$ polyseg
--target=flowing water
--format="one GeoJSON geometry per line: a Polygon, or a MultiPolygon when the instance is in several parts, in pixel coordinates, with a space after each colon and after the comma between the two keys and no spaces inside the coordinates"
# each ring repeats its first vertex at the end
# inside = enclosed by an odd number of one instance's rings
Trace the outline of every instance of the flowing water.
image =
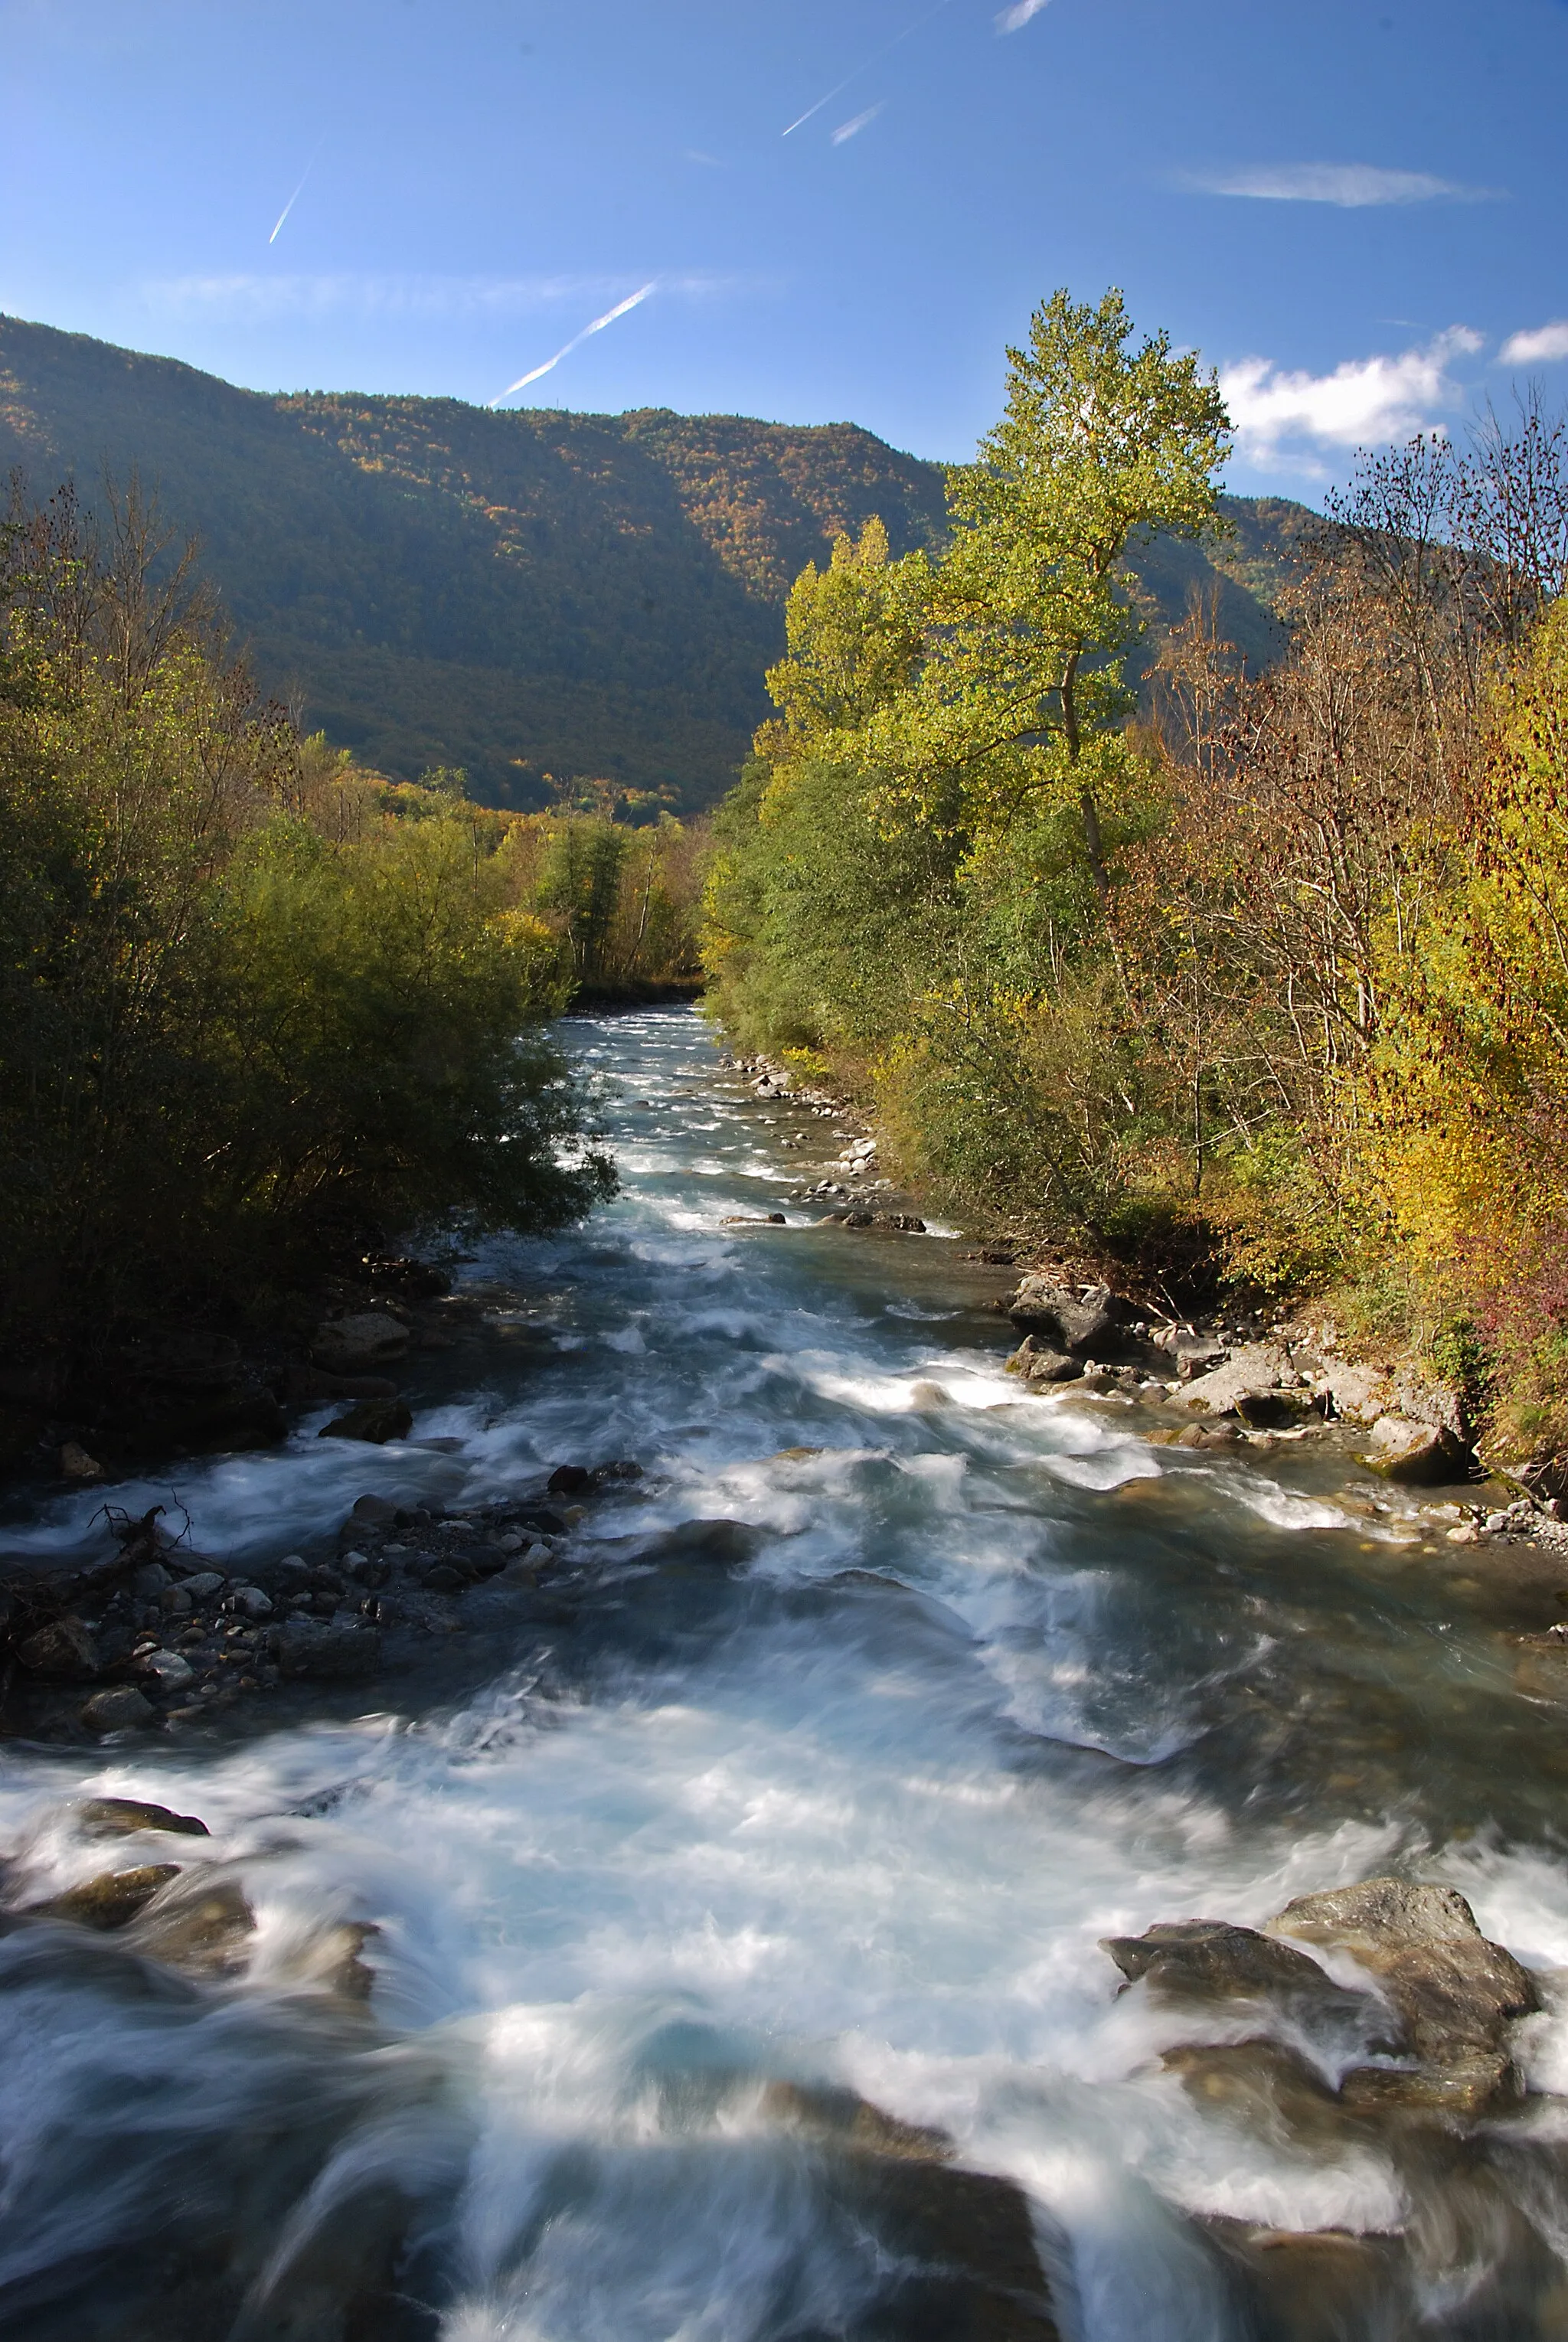
{"type": "MultiPolygon", "coordinates": [[[[575,1605],[492,1633],[460,1697],[391,1714],[71,1752],[10,1746],[0,1758],[0,1834],[34,1899],[104,1867],[70,1817],[85,1793],[147,1797],[206,1818],[200,1856],[243,1882],[259,1922],[242,1976],[182,1980],[108,1938],[35,1925],[0,1937],[0,2302],[17,2337],[440,2336],[453,2342],[774,2342],[894,2334],[899,2254],[831,2183],[831,2159],[777,2117],[779,2083],[852,2091],[904,2124],[941,2127],[969,2170],[1011,2176],[1027,2193],[1063,2330],[1087,2342],[1173,2342],[1253,2331],[1193,2215],[1276,2229],[1393,2236],[1420,2217],[1409,2163],[1373,2133],[1317,2142],[1203,2105],[1159,2057],[1193,2029],[1121,1984],[1097,1939],[1190,1915],[1261,1922],[1293,1896],[1395,1867],[1463,1887],[1485,1928],[1544,1973],[1568,1961],[1568,1877],[1557,1829],[1568,1773],[1557,1713],[1518,1698],[1499,1638],[1418,1551],[1343,1509],[1332,1477],[1149,1446],[1125,1404],[1025,1397],[1004,1376],[998,1275],[959,1261],[952,1241],[827,1229],[725,1226],[725,1215],[778,1209],[794,1174],[782,1135],[814,1126],[726,1077],[695,1015],[664,1009],[571,1028],[601,1086],[624,1193],[584,1229],[554,1241],[494,1243],[465,1273],[494,1305],[481,1388],[459,1358],[424,1395],[414,1444],[375,1451],[300,1434],[284,1451],[187,1466],[178,1485],[202,1550],[261,1561],[335,1529],[360,1491],[477,1505],[563,1461],[635,1457],[646,1476],[590,1509],[575,1536],[591,1566],[575,1605]],[[719,1517],[760,1533],[744,1566],[648,1566],[637,1548],[681,1522],[719,1517]],[[305,1954],[338,1923],[368,1924],[369,2012],[323,1991],[305,1954]],[[380,2273],[374,2316],[342,2312],[362,2267],[380,2273]]],[[[1567,2244],[1549,2097],[1489,2134],[1490,2197],[1553,2267],[1567,2244]]],[[[1427,2331],[1557,2333],[1545,2312],[1466,2326],[1480,2248],[1459,2230],[1425,2246],[1427,2331]]],[[[94,1500],[77,1496],[0,1534],[32,1552],[81,1541],[94,1500]]],[[[1526,2028],[1536,2084],[1568,2086],[1568,2027],[1549,2012],[1526,2028]]],[[[1329,2079],[1354,2043],[1304,2044],[1329,2079]]]]}

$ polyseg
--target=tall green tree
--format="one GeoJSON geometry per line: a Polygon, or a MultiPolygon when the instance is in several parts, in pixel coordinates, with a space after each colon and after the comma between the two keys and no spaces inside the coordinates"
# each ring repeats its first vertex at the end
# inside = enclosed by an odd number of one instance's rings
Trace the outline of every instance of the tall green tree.
{"type": "Polygon", "coordinates": [[[932,575],[924,657],[912,690],[890,696],[866,726],[865,753],[893,786],[938,816],[955,807],[972,832],[1004,828],[1025,806],[1075,806],[1094,889],[1104,906],[1111,894],[1101,807],[1126,770],[1122,726],[1133,703],[1124,677],[1123,655],[1142,628],[1127,556],[1160,532],[1193,538],[1214,525],[1218,471],[1229,448],[1228,423],[1216,385],[1192,354],[1174,354],[1164,331],[1136,344],[1122,295],[1114,288],[1094,307],[1057,292],[1033,317],[1026,348],[1010,348],[1005,414],[981,443],[977,463],[949,473],[952,544],[932,575]]]}

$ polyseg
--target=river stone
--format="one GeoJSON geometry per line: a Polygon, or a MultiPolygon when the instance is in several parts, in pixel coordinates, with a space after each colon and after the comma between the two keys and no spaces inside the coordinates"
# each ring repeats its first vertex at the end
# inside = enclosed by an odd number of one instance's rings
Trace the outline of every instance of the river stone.
{"type": "Polygon", "coordinates": [[[1373,1426],[1368,1448],[1359,1458],[1366,1466],[1388,1479],[1408,1485],[1427,1485],[1451,1480],[1463,1469],[1463,1452],[1458,1442],[1446,1431],[1403,1416],[1385,1414],[1373,1426]]]}
{"type": "Polygon", "coordinates": [[[1347,1951],[1374,1978],[1405,2027],[1411,2049],[1424,2071],[1416,2076],[1366,2069],[1346,2080],[1346,2094],[1380,2104],[1444,2105],[1460,2111],[1477,2111],[1508,2082],[1507,2027],[1541,2006],[1537,1988],[1528,1971],[1504,1948],[1483,1937],[1466,1899],[1453,1889],[1383,1877],[1293,1900],[1269,1926],[1269,1934],[1347,1951]]]}
{"type": "Polygon", "coordinates": [[[661,1566],[684,1564],[714,1568],[737,1566],[748,1562],[764,1540],[764,1532],[747,1524],[725,1518],[696,1519],[680,1524],[636,1552],[635,1560],[661,1566]]]}
{"type": "Polygon", "coordinates": [[[27,1916],[64,1919],[104,1933],[127,1926],[160,1889],[179,1875],[179,1865],[159,1864],[101,1874],[30,1908],[27,1916]]]}
{"type": "Polygon", "coordinates": [[[1280,2005],[1302,2020],[1363,2023],[1371,2007],[1370,1995],[1349,1991],[1337,1984],[1307,1955],[1252,1928],[1228,1923],[1199,1921],[1155,1924],[1137,1938],[1103,1938],[1102,1947],[1130,1983],[1146,1979],[1151,1991],[1166,1999],[1264,1999],[1280,2005]]]}
{"type": "Polygon", "coordinates": [[[217,1571],[203,1571],[186,1579],[183,1589],[197,1602],[204,1601],[221,1591],[228,1582],[225,1575],[217,1571]]]}
{"type": "Polygon", "coordinates": [[[187,1875],[184,1886],[164,1896],[136,1924],[131,1938],[138,1950],[186,1972],[207,1977],[232,1973],[245,1963],[246,1944],[255,1927],[255,1914],[240,1885],[235,1879],[187,1875]]]}
{"type": "Polygon", "coordinates": [[[401,1397],[364,1399],[353,1406],[348,1412],[323,1427],[317,1436],[356,1440],[379,1445],[405,1437],[412,1429],[413,1415],[405,1400],[401,1397]]]}
{"type": "Polygon", "coordinates": [[[1283,1376],[1292,1371],[1284,1346],[1275,1344],[1249,1344],[1232,1353],[1224,1364],[1188,1382],[1182,1394],[1183,1403],[1193,1410],[1220,1416],[1238,1412],[1238,1400],[1277,1392],[1283,1376]]]}
{"type": "Polygon", "coordinates": [[[1013,1322],[1023,1333],[1044,1336],[1075,1354],[1102,1356],[1124,1339],[1139,1315],[1134,1305],[1102,1284],[1081,1298],[1073,1289],[1047,1276],[1026,1275],[1004,1306],[1013,1322]]]}
{"type": "Polygon", "coordinates": [[[1038,1341],[1033,1334],[1006,1360],[1006,1371],[1017,1376],[1027,1384],[1050,1385],[1076,1379],[1083,1376],[1084,1365],[1066,1352],[1038,1341]]]}
{"type": "Polygon", "coordinates": [[[83,1620],[69,1615],[52,1621],[34,1631],[15,1646],[17,1659],[32,1673],[46,1677],[62,1679],[92,1677],[98,1670],[98,1656],[92,1634],[83,1620]]]}
{"type": "Polygon", "coordinates": [[[942,2129],[904,2123],[847,2088],[774,2079],[764,2086],[760,2105],[764,2117],[839,2145],[869,2153],[929,2161],[949,2162],[957,2152],[952,2137],[942,2129]]]}
{"type": "Polygon", "coordinates": [[[1188,1382],[1223,1365],[1229,1356],[1228,1346],[1210,1336],[1180,1334],[1176,1338],[1173,1352],[1178,1380],[1188,1382]]]}
{"type": "Polygon", "coordinates": [[[179,1814],[159,1804],[117,1797],[99,1797],[86,1800],[78,1810],[78,1824],[85,1834],[99,1837],[119,1837],[145,1830],[204,1837],[210,1835],[206,1825],[196,1817],[179,1814]]]}
{"type": "Polygon", "coordinates": [[[275,1654],[281,1675],[291,1679],[317,1680],[354,1679],[374,1675],[380,1663],[380,1637],[374,1626],[336,1625],[295,1620],[276,1631],[275,1654]]]}
{"type": "Polygon", "coordinates": [[[155,1649],[133,1662],[137,1673],[162,1693],[173,1693],[183,1689],[194,1680],[194,1672],[188,1662],[178,1653],[165,1649],[155,1649]]]}
{"type": "Polygon", "coordinates": [[[366,1310],[322,1323],[316,1329],[311,1351],[315,1363],[330,1372],[372,1366],[403,1355],[410,1341],[409,1330],[400,1320],[386,1311],[366,1310]]]}
{"type": "Polygon", "coordinates": [[[133,1686],[115,1686],[96,1693],[85,1703],[79,1717],[85,1728],[102,1737],[118,1730],[136,1728],[153,1722],[156,1712],[143,1694],[133,1686]]]}

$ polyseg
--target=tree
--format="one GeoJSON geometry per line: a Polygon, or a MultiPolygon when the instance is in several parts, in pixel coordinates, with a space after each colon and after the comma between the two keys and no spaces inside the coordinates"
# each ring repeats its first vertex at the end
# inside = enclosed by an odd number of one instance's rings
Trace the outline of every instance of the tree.
{"type": "Polygon", "coordinates": [[[1130,551],[1162,531],[1192,538],[1214,524],[1217,471],[1228,450],[1228,424],[1216,385],[1192,354],[1174,355],[1164,332],[1132,345],[1133,325],[1114,288],[1094,308],[1059,292],[1034,315],[1027,349],[1010,348],[1006,413],[982,442],[976,464],[949,473],[953,543],[934,570],[924,662],[912,690],[891,697],[866,726],[867,757],[888,771],[894,789],[979,832],[1006,826],[1030,799],[1074,805],[1094,890],[1104,909],[1111,897],[1101,806],[1125,764],[1120,726],[1133,705],[1123,678],[1122,656],[1141,627],[1124,564],[1130,551]]]}

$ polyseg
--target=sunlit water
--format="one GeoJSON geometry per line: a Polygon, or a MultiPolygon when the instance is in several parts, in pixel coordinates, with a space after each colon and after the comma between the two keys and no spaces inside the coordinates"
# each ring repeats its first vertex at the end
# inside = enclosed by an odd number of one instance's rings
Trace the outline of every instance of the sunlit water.
{"type": "MultiPolygon", "coordinates": [[[[779,1136],[814,1125],[726,1081],[694,1014],[662,1010],[572,1028],[601,1086],[625,1192],[581,1232],[544,1244],[497,1243],[466,1272],[532,1331],[514,1365],[486,1352],[487,1386],[426,1390],[414,1432],[462,1446],[368,1450],[302,1434],[282,1453],[189,1466],[178,1485],[202,1549],[261,1558],[331,1531],[362,1490],[474,1503],[528,1484],[556,1461],[635,1457],[648,1476],[582,1523],[604,1566],[574,1622],[496,1646],[492,1679],[459,1710],[77,1756],[10,1747],[0,1761],[0,1836],[38,1897],[104,1864],[69,1827],[69,1800],[87,1792],[146,1795],[206,1818],[210,1857],[241,1874],[260,1921],[248,1972],[221,1986],[163,1982],[115,1946],[35,1927],[0,1939],[0,2294],[19,2336],[205,2334],[145,2307],[147,2240],[250,2231],[248,2335],[311,2335],[311,2268],[358,2250],[395,2201],[403,2285],[449,2342],[766,2342],[853,2332],[885,2276],[764,2111],[769,2077],[845,2085],[902,2119],[944,2127],[972,2167],[1014,2175],[1031,2195],[1066,2328],[1092,2342],[1238,2334],[1223,2285],[1183,2215],[1219,2213],[1283,2229],[1395,2230],[1409,2213],[1401,2176],[1374,2145],[1313,2155],[1202,2113],[1157,2059],[1193,2029],[1120,1985],[1097,1939],[1183,1916],[1263,1920],[1289,1897],[1396,1864],[1462,1885],[1484,1926],[1543,1970],[1568,1960],[1568,1877],[1555,1851],[1564,1771],[1556,1721],[1520,1701],[1487,1635],[1453,1619],[1404,1548],[1367,1536],[1323,1483],[1150,1447],[1114,1403],[1024,1398],[1004,1376],[997,1276],[960,1264],[952,1242],[809,1228],[726,1227],[725,1215],[779,1208],[794,1174],[779,1136]],[[640,1570],[631,1543],[694,1517],[744,1520],[765,1534],[745,1569],[640,1570]],[[338,1919],[373,1923],[371,2018],[343,2013],[299,1974],[301,1946],[338,1919]],[[115,2307],[122,2261],[143,2290],[115,2307]]],[[[7,1530],[12,1546],[69,1546],[86,1532],[86,1497],[7,1530]]],[[[1568,2074],[1568,2042],[1547,2017],[1531,2051],[1546,2082],[1568,2074]]],[[[1326,2071],[1354,2045],[1313,2044],[1326,2071]]]]}

